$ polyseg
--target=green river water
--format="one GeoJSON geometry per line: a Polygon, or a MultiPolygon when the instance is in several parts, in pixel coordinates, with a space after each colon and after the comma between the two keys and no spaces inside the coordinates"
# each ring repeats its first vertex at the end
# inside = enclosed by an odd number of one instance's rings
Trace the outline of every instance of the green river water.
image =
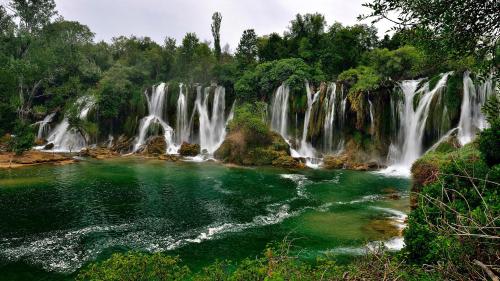
{"type": "Polygon", "coordinates": [[[389,248],[395,249],[401,246],[402,240],[396,237],[400,231],[409,203],[408,195],[410,183],[408,179],[387,177],[376,173],[347,171],[307,170],[292,171],[272,168],[245,168],[229,167],[215,163],[168,162],[151,160],[118,159],[102,161],[89,160],[66,166],[40,166],[9,170],[0,170],[0,280],[70,280],[81,267],[92,261],[105,259],[115,252],[131,250],[154,252],[160,251],[180,256],[183,261],[195,270],[218,259],[238,260],[259,255],[269,243],[282,241],[286,237],[293,240],[300,257],[314,260],[319,255],[328,254],[337,256],[340,262],[360,253],[373,241],[385,241],[389,248]],[[388,191],[393,193],[392,199],[387,196],[388,191]]]}

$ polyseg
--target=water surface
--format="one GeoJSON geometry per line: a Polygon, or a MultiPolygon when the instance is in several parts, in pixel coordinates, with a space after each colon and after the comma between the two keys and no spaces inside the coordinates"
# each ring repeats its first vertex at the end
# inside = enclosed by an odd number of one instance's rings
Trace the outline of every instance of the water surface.
{"type": "Polygon", "coordinates": [[[217,259],[242,259],[260,254],[268,243],[297,238],[294,243],[302,258],[311,259],[326,253],[340,256],[358,254],[369,241],[387,241],[390,247],[397,247],[401,240],[393,238],[398,235],[408,204],[409,180],[365,172],[313,170],[290,171],[272,168],[242,168],[228,167],[214,163],[173,163],[158,161],[119,159],[102,161],[83,161],[74,165],[58,166],[42,166],[0,171],[0,280],[52,280],[69,278],[88,262],[108,258],[113,252],[132,250],[154,252],[161,251],[180,256],[187,264],[196,269],[217,259]],[[401,198],[388,199],[387,192],[397,193],[401,198]]]}

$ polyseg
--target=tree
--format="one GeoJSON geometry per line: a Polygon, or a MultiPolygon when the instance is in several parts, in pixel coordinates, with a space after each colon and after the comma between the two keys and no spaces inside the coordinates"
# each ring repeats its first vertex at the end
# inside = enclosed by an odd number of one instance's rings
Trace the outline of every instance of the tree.
{"type": "Polygon", "coordinates": [[[255,63],[257,58],[258,51],[258,47],[257,45],[258,41],[256,33],[253,29],[249,29],[244,31],[236,51],[236,58],[240,66],[244,68],[255,63]]]}
{"type": "Polygon", "coordinates": [[[48,25],[53,17],[57,15],[56,6],[54,0],[11,0],[10,5],[14,12],[15,12],[15,16],[19,18],[20,22],[20,28],[25,31],[29,33],[35,32],[42,29],[44,26],[48,25]]]}
{"type": "Polygon", "coordinates": [[[21,120],[16,122],[14,129],[14,135],[12,139],[9,144],[9,149],[17,155],[22,155],[26,151],[30,149],[34,146],[35,135],[31,126],[27,123],[21,120]]]}
{"type": "Polygon", "coordinates": [[[412,29],[421,30],[415,34],[419,36],[419,42],[430,49],[434,50],[445,46],[446,51],[458,56],[465,54],[476,54],[483,58],[489,55],[494,55],[494,49],[500,36],[500,2],[496,0],[463,0],[459,1],[439,0],[432,1],[424,0],[374,0],[363,5],[373,10],[370,14],[362,16],[360,18],[372,18],[376,21],[386,19],[396,24],[395,29],[399,30],[412,29]],[[396,19],[390,18],[391,13],[398,15],[396,19]]]}
{"type": "Polygon", "coordinates": [[[214,40],[215,58],[216,56],[217,61],[220,61],[221,56],[220,35],[220,29],[222,18],[222,17],[221,13],[217,12],[215,12],[212,17],[213,23],[212,21],[211,29],[214,40]]]}
{"type": "Polygon", "coordinates": [[[263,62],[276,60],[282,58],[286,55],[286,48],[285,43],[283,39],[279,34],[275,33],[271,33],[269,36],[259,37],[258,50],[259,61],[263,62]]]}

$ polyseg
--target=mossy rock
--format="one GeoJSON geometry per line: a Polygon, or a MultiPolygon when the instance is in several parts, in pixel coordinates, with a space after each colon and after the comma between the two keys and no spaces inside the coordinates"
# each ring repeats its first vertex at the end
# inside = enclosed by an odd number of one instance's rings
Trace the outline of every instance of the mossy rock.
{"type": "Polygon", "coordinates": [[[182,156],[195,156],[201,153],[200,145],[198,144],[190,144],[186,142],[183,142],[179,150],[179,154],[182,156]]]}
{"type": "Polygon", "coordinates": [[[347,157],[344,155],[327,155],[329,156],[325,156],[323,160],[323,167],[326,169],[342,169],[347,160],[347,157]]]}
{"type": "Polygon", "coordinates": [[[294,169],[295,168],[303,168],[304,166],[304,164],[289,155],[283,155],[272,161],[272,165],[278,167],[294,169]]]}
{"type": "Polygon", "coordinates": [[[153,137],[148,140],[145,146],[144,152],[147,154],[154,155],[158,155],[165,154],[166,152],[166,145],[167,147],[165,140],[163,136],[155,136],[157,137],[153,137]]]}

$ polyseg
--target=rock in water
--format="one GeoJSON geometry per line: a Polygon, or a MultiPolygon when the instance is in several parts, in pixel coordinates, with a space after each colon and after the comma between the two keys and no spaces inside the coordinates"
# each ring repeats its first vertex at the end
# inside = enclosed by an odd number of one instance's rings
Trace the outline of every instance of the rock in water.
{"type": "Polygon", "coordinates": [[[152,155],[158,155],[165,154],[167,145],[164,137],[162,136],[157,136],[149,139],[146,143],[144,152],[147,154],[152,155]]]}
{"type": "Polygon", "coordinates": [[[195,156],[199,154],[200,154],[200,145],[198,144],[190,144],[186,142],[183,142],[180,148],[179,153],[182,156],[195,156]]]}

